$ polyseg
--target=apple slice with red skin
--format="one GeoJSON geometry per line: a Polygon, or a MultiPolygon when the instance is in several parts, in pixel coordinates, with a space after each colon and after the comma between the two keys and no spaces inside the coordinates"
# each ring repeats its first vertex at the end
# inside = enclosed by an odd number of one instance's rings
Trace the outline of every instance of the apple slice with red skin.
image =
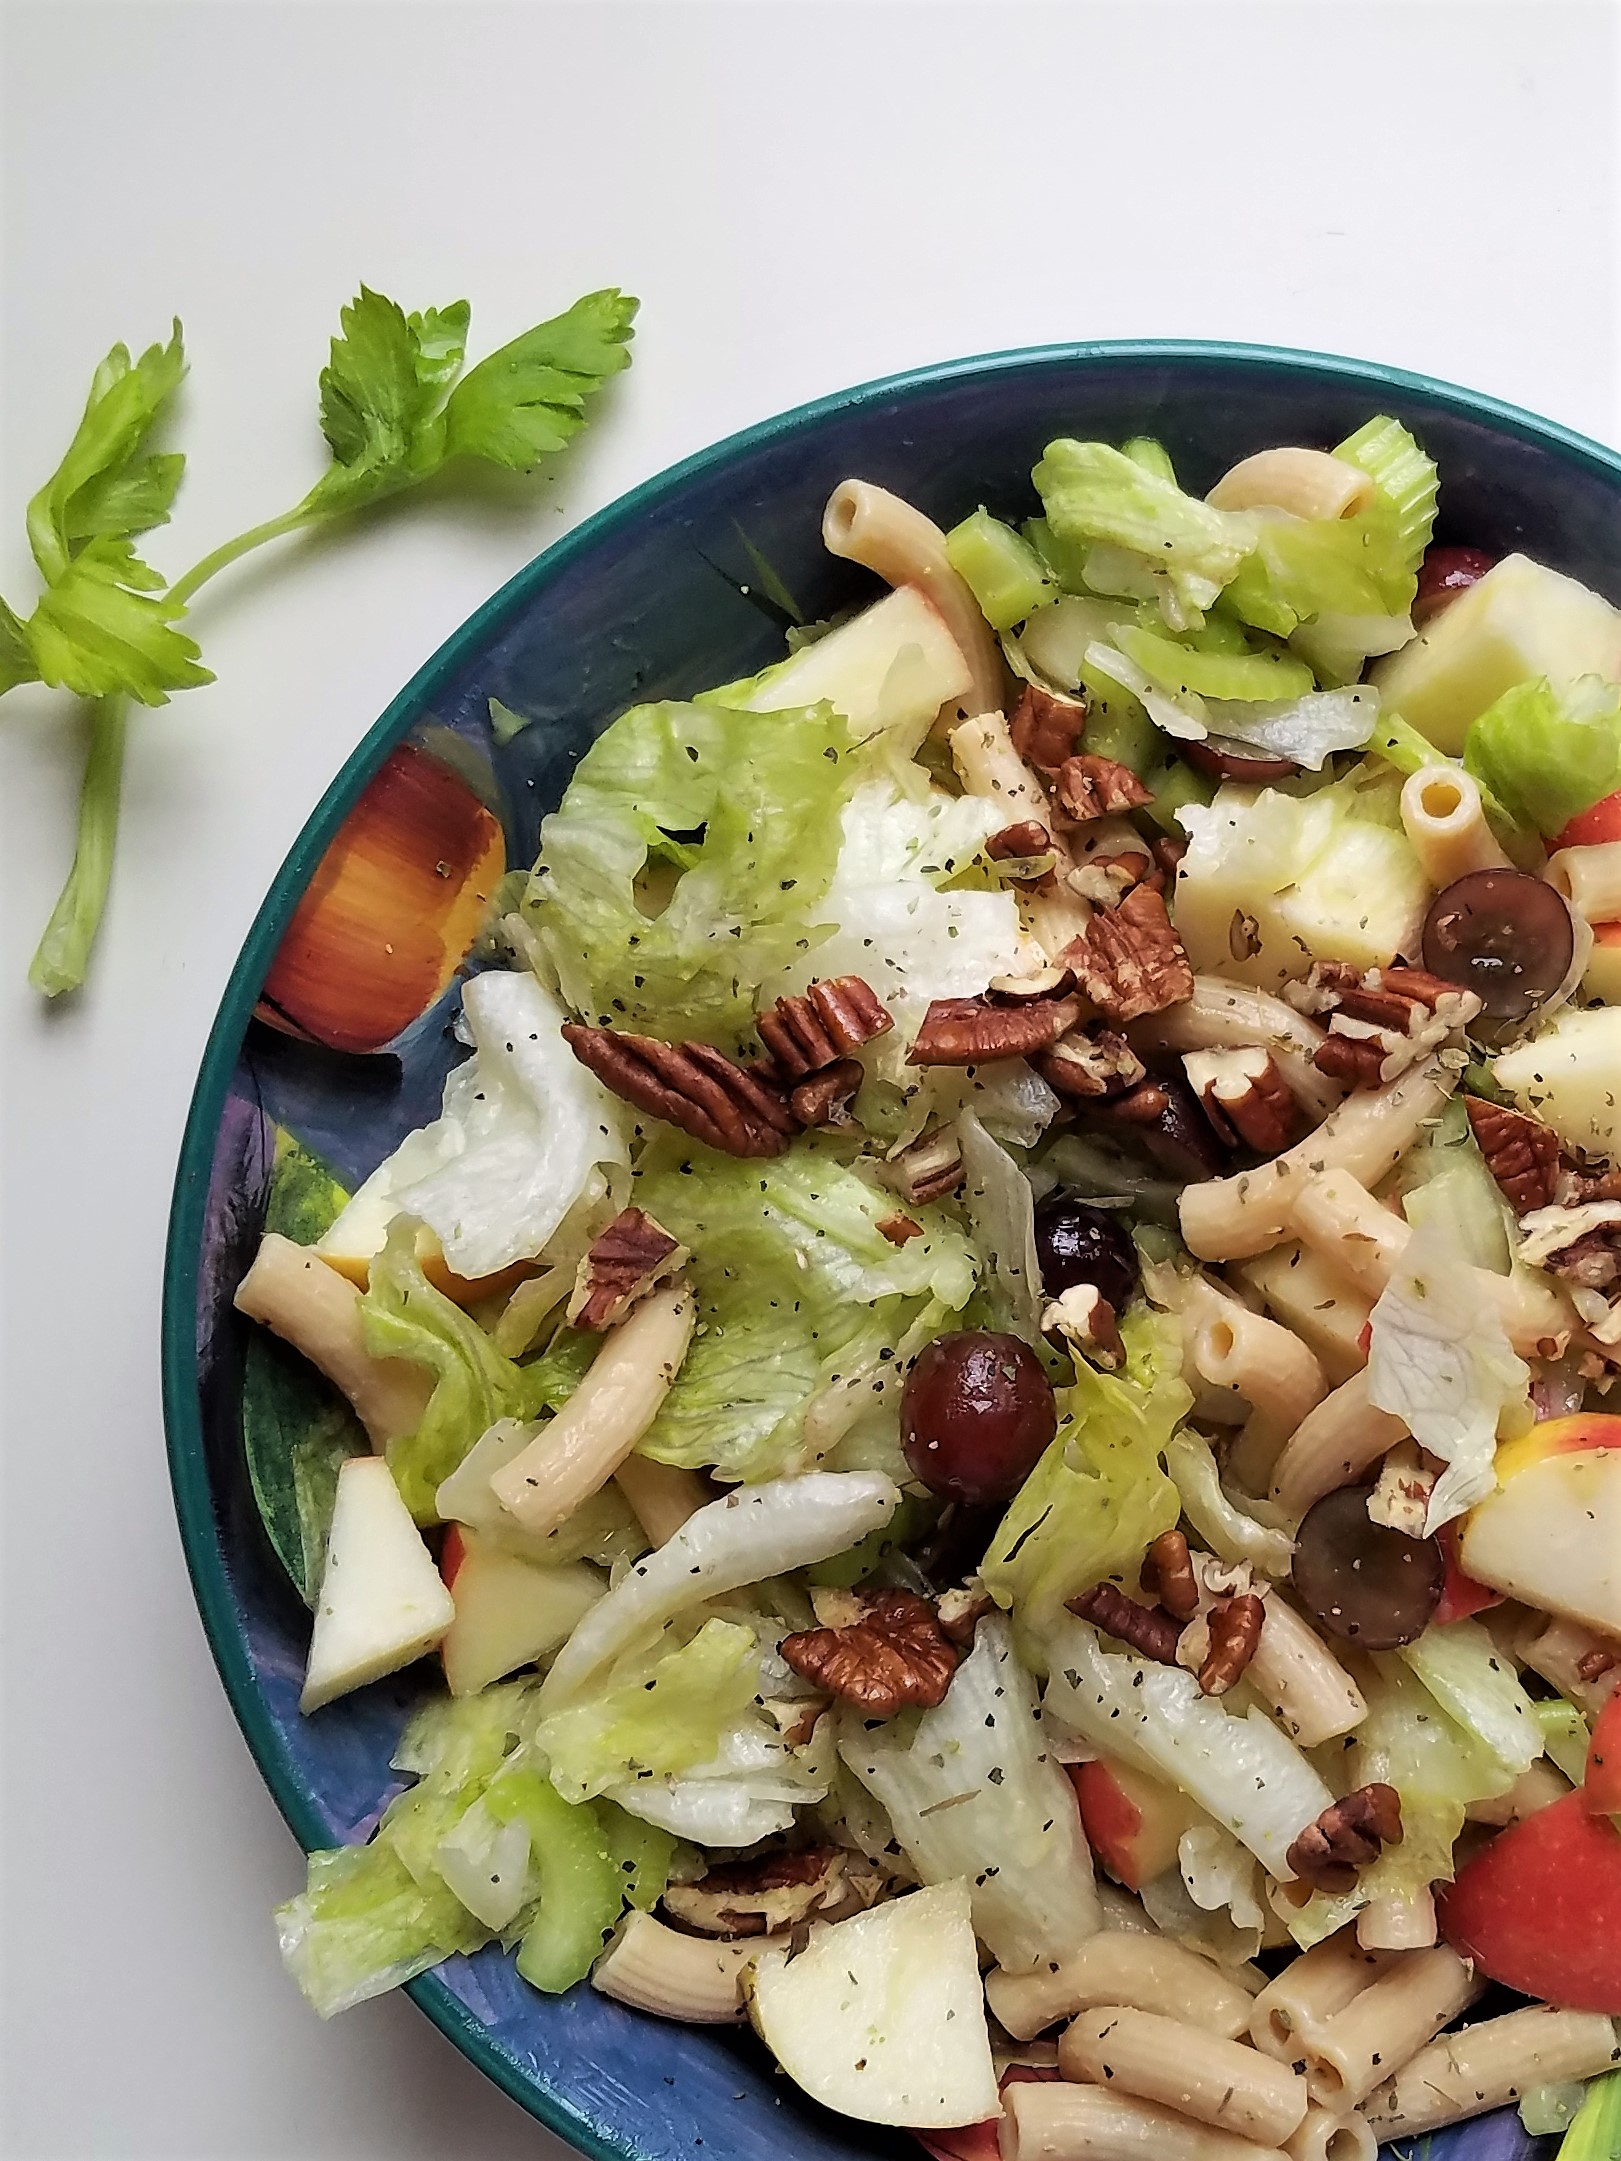
{"type": "Polygon", "coordinates": [[[1621,839],[1621,791],[1616,791],[1600,800],[1571,820],[1551,844],[1553,849],[1575,846],[1599,845],[1621,839]]]}
{"type": "Polygon", "coordinates": [[[1443,1556],[1444,1572],[1441,1598],[1432,1617],[1432,1625],[1443,1626],[1503,1603],[1505,1594],[1478,1582],[1466,1573],[1459,1557],[1459,1523],[1455,1520],[1442,1526],[1436,1535],[1443,1556]]]}
{"type": "Polygon", "coordinates": [[[1621,2015],[1621,1834],[1607,1816],[1589,1814],[1579,1790],[1566,1795],[1501,1833],[1439,1894],[1438,1913],[1441,1937],[1489,1978],[1563,2008],[1621,2015]]]}
{"type": "Polygon", "coordinates": [[[1607,1699],[1594,1725],[1587,1758],[1581,1794],[1587,1813],[1597,1816],[1621,1816],[1621,1688],[1617,1688],[1607,1699]]]}
{"type": "Polygon", "coordinates": [[[1198,1813],[1181,1795],[1131,1767],[1112,1759],[1066,1765],[1079,1805],[1083,1828],[1094,1854],[1115,1880],[1134,1892],[1177,1864],[1179,1838],[1199,1820],[1198,1813]]]}

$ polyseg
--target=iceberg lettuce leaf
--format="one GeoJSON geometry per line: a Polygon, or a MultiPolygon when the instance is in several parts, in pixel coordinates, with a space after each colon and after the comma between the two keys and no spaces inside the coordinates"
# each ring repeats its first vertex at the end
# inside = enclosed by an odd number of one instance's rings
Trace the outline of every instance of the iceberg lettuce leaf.
{"type": "Polygon", "coordinates": [[[1572,819],[1621,787],[1621,688],[1590,675],[1558,691],[1543,677],[1514,686],[1471,723],[1464,742],[1463,764],[1517,823],[1552,839],[1572,819]]]}
{"type": "Polygon", "coordinates": [[[589,1800],[627,1781],[674,1775],[714,1757],[728,1728],[748,1714],[760,1685],[757,1641],[749,1629],[712,1617],[687,1644],[617,1663],[597,1684],[539,1721],[534,1736],[549,1764],[552,1783],[567,1801],[589,1800]]]}

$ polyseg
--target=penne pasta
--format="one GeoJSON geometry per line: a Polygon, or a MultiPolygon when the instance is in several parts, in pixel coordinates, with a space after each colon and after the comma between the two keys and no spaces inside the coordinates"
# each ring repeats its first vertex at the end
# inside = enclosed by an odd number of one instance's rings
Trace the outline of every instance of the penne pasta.
{"type": "Polygon", "coordinates": [[[823,516],[822,537],[830,553],[870,569],[892,587],[911,586],[920,591],[943,619],[971,672],[968,710],[1000,710],[1004,702],[1007,678],[1000,649],[969,588],[948,561],[943,531],[922,512],[887,490],[853,478],[842,482],[830,495],[823,516]]]}
{"type": "Polygon", "coordinates": [[[1343,1929],[1298,1956],[1257,1995],[1251,2010],[1250,2037],[1257,2048],[1286,2063],[1298,2060],[1302,2035],[1316,2032],[1384,1973],[1393,1961],[1387,1956],[1362,1950],[1352,1929],[1343,1929]]]}
{"type": "Polygon", "coordinates": [[[1003,2092],[1004,2115],[999,2131],[1001,2161],[1279,2161],[1279,2150],[1215,2128],[1152,2103],[1095,2085],[1048,2081],[1011,2083],[1003,2092]]]}
{"type": "Polygon", "coordinates": [[[1211,506],[1228,512],[1274,508],[1305,519],[1330,520],[1357,514],[1369,505],[1376,489],[1370,476],[1344,458],[1316,449],[1290,446],[1268,449],[1243,459],[1225,472],[1205,498],[1211,506]]]}
{"type": "Polygon", "coordinates": [[[1299,2129],[1286,2143],[1283,2150],[1289,2161],[1376,2161],[1378,2139],[1359,2113],[1338,2114],[1312,2103],[1299,2129]]]}
{"type": "Polygon", "coordinates": [[[1431,1056],[1381,1088],[1356,1093],[1335,1109],[1317,1131],[1267,1165],[1226,1178],[1188,1186],[1180,1199],[1182,1237],[1197,1257],[1207,1260],[1242,1259],[1267,1250],[1292,1233],[1294,1206],[1303,1187],[1330,1170],[1341,1169],[1369,1186],[1385,1176],[1411,1148],[1426,1123],[1440,1115],[1455,1086],[1455,1077],[1437,1058],[1431,1056]]]}
{"type": "Polygon", "coordinates": [[[1451,1948],[1439,1947],[1395,1954],[1386,1969],[1338,2012],[1301,2034],[1298,2055],[1312,2099],[1331,2109],[1346,2111],[1359,2105],[1396,2067],[1404,2064],[1477,1997],[1486,1985],[1451,1948]]]}
{"type": "Polygon", "coordinates": [[[1024,2041],[1087,2008],[1112,2004],[1160,2014],[1231,2041],[1248,2031],[1252,1996],[1210,1960],[1172,1941],[1148,1935],[1107,1931],[1089,1940],[1067,1959],[1052,1967],[1014,1974],[995,1968],[986,1977],[986,1997],[993,2015],[1013,2038],[1024,2041]]]}
{"type": "Polygon", "coordinates": [[[1372,1299],[1334,1259],[1293,1240],[1236,1266],[1231,1272],[1239,1282],[1259,1296],[1277,1319],[1294,1331],[1317,1358],[1330,1385],[1337,1385],[1366,1364],[1363,1334],[1371,1313],[1372,1299]]]}
{"type": "Polygon", "coordinates": [[[1621,841],[1611,841],[1590,845],[1559,849],[1549,860],[1544,874],[1589,926],[1621,920],[1621,841]]]}
{"type": "Polygon", "coordinates": [[[1342,1486],[1353,1483],[1397,1443],[1409,1437],[1405,1422],[1371,1403],[1366,1371],[1358,1373],[1327,1395],[1302,1422],[1278,1456],[1272,1475],[1270,1500],[1291,1519],[1299,1519],[1318,1500],[1342,1486]]]}
{"type": "Polygon", "coordinates": [[[1367,1705],[1361,1690],[1317,1634],[1278,1591],[1266,1597],[1262,1633],[1243,1679],[1272,1710],[1296,1744],[1308,1750],[1353,1730],[1366,1717],[1367,1705]]]}
{"type": "Polygon", "coordinates": [[[653,1547],[663,1545],[682,1525],[714,1496],[699,1474],[632,1452],[619,1467],[614,1478],[653,1547]]]}
{"type": "Polygon", "coordinates": [[[421,1420],[434,1384],[428,1369],[410,1360],[374,1357],[366,1348],[360,1309],[362,1295],[353,1282],[304,1247],[276,1232],[265,1233],[254,1261],[237,1288],[234,1301],[239,1312],[271,1329],[312,1363],[349,1399],[375,1450],[414,1431],[421,1420]]]}
{"type": "Polygon", "coordinates": [[[1217,976],[1197,975],[1191,998],[1133,1024],[1129,1034],[1137,1046],[1183,1052],[1264,1045],[1271,1053],[1294,1095],[1315,1118],[1322,1119],[1344,1098],[1343,1085],[1316,1069],[1312,1059],[1326,1034],[1319,1024],[1264,990],[1217,976]]]}
{"type": "Polygon", "coordinates": [[[1357,1916],[1356,1927],[1357,1941],[1363,1949],[1373,1951],[1402,1951],[1428,1948],[1438,1940],[1437,1915],[1432,1891],[1427,1887],[1406,1896],[1387,1896],[1373,1899],[1357,1916]]]}
{"type": "Polygon", "coordinates": [[[1277,2060],[1251,2047],[1201,2031],[1171,2018],[1123,2005],[1083,2011],[1066,2029],[1059,2042],[1059,2066],[1064,2078],[1091,2082],[1150,2101],[1273,2149],[1300,2127],[1309,2101],[1305,2082],[1277,2060]]]}
{"type": "Polygon", "coordinates": [[[1196,1280],[1189,1288],[1183,1307],[1186,1354],[1199,1378],[1215,1387],[1233,1390],[1250,1406],[1250,1414],[1230,1460],[1236,1481],[1251,1492],[1261,1489],[1284,1442],[1325,1394],[1328,1386],[1317,1359],[1286,1326],[1245,1307],[1210,1283],[1196,1280]]]}
{"type": "Polygon", "coordinates": [[[1440,763],[1415,771],[1404,784],[1400,800],[1400,814],[1408,838],[1428,880],[1438,890],[1475,871],[1513,867],[1488,825],[1477,782],[1460,767],[1440,763]]]}
{"type": "Polygon", "coordinates": [[[1534,2005],[1447,2034],[1420,2050],[1368,2097],[1362,2113],[1380,2141],[1437,2129],[1513,2102],[1537,2086],[1590,2078],[1621,2063],[1616,2022],[1601,2014],[1534,2005]]]}

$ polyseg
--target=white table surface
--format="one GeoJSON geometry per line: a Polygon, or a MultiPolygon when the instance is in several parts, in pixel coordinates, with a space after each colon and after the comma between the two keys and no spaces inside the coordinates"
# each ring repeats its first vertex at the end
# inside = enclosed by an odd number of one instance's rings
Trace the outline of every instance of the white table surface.
{"type": "Polygon", "coordinates": [[[1613,442],[1618,436],[1617,12],[1590,4],[1268,4],[698,4],[42,4],[5,13],[4,475],[0,591],[31,600],[21,506],[66,445],[93,363],[113,340],[149,342],[180,312],[193,365],[180,434],[193,465],[176,519],[149,551],[173,574],[222,537],[296,499],[317,469],[314,382],[338,305],[361,277],[414,307],[469,296],[475,352],[610,281],[643,296],[635,367],[556,481],[445,494],[388,512],[337,546],[292,547],[210,591],[194,622],[219,683],[140,719],[132,734],[118,879],[89,991],[48,1013],[25,990],[26,960],[68,858],[80,739],[71,703],[15,692],[0,727],[0,1048],[4,1055],[4,1921],[4,2153],[21,2161],[345,2161],[562,2152],[399,2000],[319,2024],[280,1975],[268,1910],[301,1880],[301,1864],[235,1730],[194,1614],[170,1509],[157,1395],[162,1231],[180,1128],[206,1029],[239,942],[286,847],[346,753],[399,685],[482,598],[569,523],[705,441],[822,391],[936,357],[1071,336],[1202,333],[1369,355],[1485,388],[1613,442]]]}

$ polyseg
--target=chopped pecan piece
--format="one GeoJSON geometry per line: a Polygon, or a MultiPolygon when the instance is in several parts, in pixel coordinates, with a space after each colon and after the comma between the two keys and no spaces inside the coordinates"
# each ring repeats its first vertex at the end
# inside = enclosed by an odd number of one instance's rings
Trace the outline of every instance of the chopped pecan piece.
{"type": "Polygon", "coordinates": [[[966,1649],[973,1644],[978,1622],[995,1609],[993,1600],[983,1588],[962,1587],[946,1590],[938,1600],[936,1610],[940,1627],[949,1640],[960,1648],[966,1649]]]}
{"type": "Polygon", "coordinates": [[[806,1127],[843,1127],[853,1123],[850,1106],[866,1075],[858,1060],[846,1057],[799,1082],[790,1092],[789,1105],[795,1117],[806,1127]]]}
{"type": "Polygon", "coordinates": [[[944,1633],[932,1606],[907,1590],[888,1589],[852,1598],[855,1617],[841,1626],[826,1626],[788,1636],[780,1644],[784,1661],[796,1672],[833,1695],[876,1716],[887,1717],[910,1705],[932,1707],[943,1701],[957,1664],[957,1654],[944,1633]]]}
{"type": "Polygon", "coordinates": [[[883,1894],[887,1879],[863,1857],[833,1848],[814,1848],[796,1852],[782,1851],[714,1865],[698,1883],[667,1886],[661,1902],[667,1912],[686,1927],[710,1936],[740,1937],[781,1933],[812,1919],[834,1920],[873,1905],[883,1894]]]}
{"type": "Polygon", "coordinates": [[[1341,1896],[1354,1889],[1359,1869],[1374,1861],[1384,1844],[1400,1843],[1402,1834],[1400,1795],[1389,1784],[1375,1783],[1358,1788],[1326,1809],[1288,1848],[1287,1863],[1305,1883],[1329,1896],[1341,1896]]]}
{"type": "Polygon", "coordinates": [[[875,1225],[880,1235],[893,1245],[901,1248],[913,1238],[923,1235],[923,1227],[906,1214],[897,1212],[878,1220],[875,1225]]]}
{"type": "Polygon", "coordinates": [[[1177,1643],[1184,1625],[1159,1606],[1144,1606],[1115,1585],[1103,1582],[1067,1601],[1067,1609],[1156,1662],[1175,1664],[1177,1643]]]}
{"type": "Polygon", "coordinates": [[[1301,1013],[1326,1019],[1329,1034],[1313,1058],[1317,1069],[1355,1088],[1385,1085],[1472,1021],[1483,1008],[1479,997],[1423,970],[1394,966],[1363,971],[1345,962],[1315,962],[1306,982],[1284,985],[1283,996],[1301,1013]]]}
{"type": "Polygon", "coordinates": [[[1074,752],[1086,725],[1085,702],[1025,681],[1007,715],[1008,734],[1019,757],[1044,775],[1054,775],[1074,752]]]}
{"type": "Polygon", "coordinates": [[[1075,1023],[1081,1012],[1079,1001],[1074,996],[1041,999],[1019,1006],[991,1002],[986,996],[932,1000],[917,1036],[907,1054],[908,1065],[967,1065],[1028,1056],[1051,1045],[1075,1023]]]}
{"type": "Polygon", "coordinates": [[[1146,1069],[1124,1037],[1115,1031],[1101,1028],[1090,1032],[1073,1030],[1034,1060],[1037,1070],[1058,1095],[1075,1099],[1102,1098],[1132,1088],[1145,1078],[1146,1069]]]}
{"type": "Polygon", "coordinates": [[[1092,1363],[1111,1370],[1123,1362],[1125,1354],[1114,1308],[1093,1284],[1077,1284],[1065,1290],[1045,1307],[1039,1320],[1044,1335],[1060,1337],[1092,1363]]]}
{"type": "Polygon", "coordinates": [[[850,975],[813,983],[803,993],[778,999],[773,1008],[759,1015],[756,1023],[761,1037],[777,1066],[789,1080],[798,1080],[852,1054],[869,1041],[891,1029],[894,1021],[882,1002],[861,977],[850,975]]]}
{"type": "Polygon", "coordinates": [[[1012,824],[991,835],[984,844],[987,858],[999,866],[1002,875],[1009,884],[1045,892],[1052,887],[1058,856],[1050,829],[1039,821],[1032,819],[1012,824]]]}
{"type": "Polygon", "coordinates": [[[1597,1645],[1580,1655],[1576,1667],[1577,1678],[1585,1682],[1590,1682],[1601,1678],[1621,1663],[1621,1652],[1597,1645]]]}
{"type": "Polygon", "coordinates": [[[1559,1140],[1552,1130],[1539,1120],[1511,1108],[1469,1095],[1464,1100],[1470,1127],[1496,1183],[1518,1215],[1549,1206],[1555,1199],[1560,1163],[1559,1140]]]}
{"type": "Polygon", "coordinates": [[[561,1032],[575,1054],[614,1093],[648,1114],[666,1120],[716,1149],[738,1157],[769,1157],[781,1154],[798,1126],[776,1086],[705,1043],[672,1044],[622,1031],[567,1022],[561,1032]]]}
{"type": "Polygon", "coordinates": [[[1105,1019],[1117,1026],[1190,999],[1194,980],[1185,950],[1170,921],[1163,896],[1142,885],[1133,889],[1117,909],[1093,914],[1081,935],[1066,948],[1063,958],[1073,970],[1082,991],[1105,1019]]]}
{"type": "Polygon", "coordinates": [[[1226,1599],[1215,1605],[1208,1616],[1209,1650],[1198,1671],[1198,1685],[1203,1694],[1216,1697],[1225,1693],[1239,1680],[1258,1648],[1265,1615],[1264,1600],[1251,1592],[1226,1599]]]}
{"type": "Polygon", "coordinates": [[[1177,1528],[1158,1535],[1149,1546],[1142,1574],[1143,1587],[1178,1620],[1187,1621],[1197,1610],[1200,1602],[1199,1589],[1186,1536],[1177,1528]]]}
{"type": "Polygon", "coordinates": [[[990,980],[986,995],[993,1003],[1021,1005],[1064,996],[1074,990],[1074,979],[1067,967],[1049,965],[1033,973],[1020,975],[999,975],[990,980]]]}
{"type": "Polygon", "coordinates": [[[1438,1474],[1425,1463],[1415,1443],[1407,1439],[1389,1450],[1384,1457],[1374,1486],[1367,1499],[1367,1513],[1372,1522],[1416,1540],[1424,1538],[1430,1499],[1438,1474]]]}
{"type": "Polygon", "coordinates": [[[922,1205],[944,1196],[961,1184],[965,1173],[960,1147],[953,1131],[948,1126],[929,1130],[915,1141],[893,1153],[885,1173],[911,1204],[922,1205]]]}
{"type": "Polygon", "coordinates": [[[1130,768],[1113,759],[1097,754],[1079,753],[1066,758],[1058,772],[1055,791],[1062,808],[1079,823],[1136,809],[1152,799],[1152,793],[1130,768]]]}
{"type": "Polygon", "coordinates": [[[1147,855],[1133,853],[1112,855],[1094,854],[1065,874],[1065,883],[1069,890],[1099,908],[1115,909],[1136,885],[1147,882],[1150,890],[1163,891],[1163,881],[1144,880],[1150,864],[1147,855]]]}
{"type": "Polygon", "coordinates": [[[580,1261],[566,1315],[568,1322],[585,1330],[603,1331],[621,1321],[636,1302],[686,1261],[689,1251],[641,1208],[629,1207],[621,1211],[594,1240],[580,1261]]]}
{"type": "Polygon", "coordinates": [[[1163,835],[1155,838],[1151,843],[1155,863],[1166,879],[1174,879],[1180,864],[1187,851],[1188,841],[1177,836],[1163,835]]]}
{"type": "Polygon", "coordinates": [[[1584,1290],[1607,1291],[1621,1279],[1621,1201],[1595,1201],[1568,1208],[1555,1206],[1535,1210],[1521,1220],[1523,1240],[1518,1257],[1527,1266],[1542,1266],[1584,1290]]]}
{"type": "Polygon", "coordinates": [[[1578,1165],[1564,1164],[1561,1169],[1559,1188],[1555,1197],[1567,1205],[1606,1200],[1621,1200],[1621,1170],[1610,1168],[1596,1173],[1578,1165]]]}
{"type": "Polygon", "coordinates": [[[1279,1155],[1299,1138],[1304,1126],[1303,1113],[1269,1050],[1262,1046],[1243,1046],[1232,1049],[1189,1052],[1182,1058],[1187,1080],[1219,1137],[1231,1145],[1240,1140],[1258,1155],[1279,1155]]]}

